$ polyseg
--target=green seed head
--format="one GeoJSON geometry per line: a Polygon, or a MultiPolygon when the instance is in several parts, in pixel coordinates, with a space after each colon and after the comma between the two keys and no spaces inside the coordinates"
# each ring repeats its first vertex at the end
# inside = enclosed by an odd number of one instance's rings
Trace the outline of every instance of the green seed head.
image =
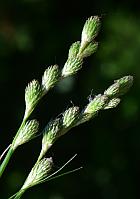
{"type": "Polygon", "coordinates": [[[85,45],[85,43],[89,43],[94,40],[94,39],[97,35],[99,31],[100,25],[100,20],[98,16],[93,16],[95,17],[90,17],[85,23],[84,27],[83,28],[81,39],[81,49],[83,45],[84,47],[85,45]]]}
{"type": "Polygon", "coordinates": [[[52,169],[53,165],[53,161],[51,157],[49,158],[44,158],[40,160],[40,161],[35,164],[28,176],[24,184],[21,189],[21,190],[23,189],[27,189],[31,187],[41,183],[44,182],[52,169]]]}
{"type": "Polygon", "coordinates": [[[104,107],[108,100],[108,97],[104,95],[98,94],[100,95],[95,96],[95,98],[89,102],[89,103],[86,108],[85,107],[84,113],[93,114],[104,108],[104,107]]]}
{"type": "Polygon", "coordinates": [[[81,59],[78,57],[72,57],[74,58],[70,57],[70,59],[69,57],[65,64],[62,70],[62,77],[66,77],[74,74],[78,72],[76,71],[79,71],[82,67],[82,63],[83,63],[82,59],[81,59]]]}
{"type": "Polygon", "coordinates": [[[113,100],[112,98],[104,108],[104,110],[107,109],[109,109],[117,107],[117,106],[120,102],[120,99],[118,98],[113,98],[113,100]]]}
{"type": "Polygon", "coordinates": [[[12,145],[12,148],[15,150],[18,146],[23,144],[29,141],[35,137],[37,132],[38,132],[39,126],[39,122],[36,120],[30,120],[32,121],[27,121],[25,125],[21,129],[19,132],[19,133],[14,142],[12,145]]]}
{"type": "Polygon", "coordinates": [[[57,138],[62,126],[62,122],[60,118],[56,118],[58,119],[52,120],[50,121],[43,131],[42,147],[42,152],[41,152],[44,156],[46,152],[49,148],[50,148],[57,138]]]}
{"type": "Polygon", "coordinates": [[[64,112],[63,115],[63,120],[62,118],[63,124],[63,128],[70,128],[76,123],[78,118],[79,118],[79,107],[78,107],[74,106],[76,107],[71,107],[64,112]]]}
{"type": "Polygon", "coordinates": [[[91,100],[84,110],[83,110],[81,114],[81,118],[78,123],[77,125],[78,125],[85,122],[89,120],[95,116],[97,115],[98,111],[103,110],[106,104],[107,102],[108,104],[108,97],[106,95],[102,95],[101,94],[97,95],[93,100],[91,100]]]}
{"type": "Polygon", "coordinates": [[[109,97],[114,98],[115,96],[115,98],[125,94],[130,88],[132,86],[133,82],[133,77],[131,76],[126,76],[124,77],[114,81],[114,84],[109,87],[109,88],[103,93],[109,97]]]}
{"type": "Polygon", "coordinates": [[[79,51],[80,46],[80,42],[78,41],[74,43],[73,43],[70,48],[69,51],[68,58],[70,59],[76,57],[79,51]]]}
{"type": "Polygon", "coordinates": [[[25,115],[28,114],[28,110],[29,111],[34,108],[34,107],[40,99],[42,97],[43,93],[42,87],[41,86],[37,80],[33,80],[33,81],[29,83],[25,90],[25,94],[26,110],[25,115]]]}
{"type": "Polygon", "coordinates": [[[54,86],[59,79],[60,75],[59,70],[57,65],[53,65],[55,66],[51,66],[46,69],[42,78],[42,83],[43,89],[45,93],[51,88],[54,87],[54,86]]]}

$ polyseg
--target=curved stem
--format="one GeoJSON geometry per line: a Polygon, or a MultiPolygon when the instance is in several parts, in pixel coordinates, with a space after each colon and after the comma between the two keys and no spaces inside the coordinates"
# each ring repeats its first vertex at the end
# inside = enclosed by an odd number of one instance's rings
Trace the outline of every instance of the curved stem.
{"type": "Polygon", "coordinates": [[[8,151],[11,146],[11,143],[3,152],[0,157],[0,162],[1,160],[6,153],[8,151]]]}

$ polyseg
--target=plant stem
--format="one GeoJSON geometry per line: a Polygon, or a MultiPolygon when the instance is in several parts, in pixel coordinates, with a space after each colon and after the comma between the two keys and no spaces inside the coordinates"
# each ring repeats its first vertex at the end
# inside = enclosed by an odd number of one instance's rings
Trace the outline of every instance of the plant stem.
{"type": "Polygon", "coordinates": [[[20,199],[24,193],[25,191],[26,190],[21,190],[9,198],[7,199],[20,199]]]}
{"type": "Polygon", "coordinates": [[[20,131],[20,130],[24,125],[26,121],[26,119],[23,119],[23,122],[22,122],[20,127],[17,132],[15,138],[14,138],[12,143],[5,157],[5,158],[0,166],[0,179],[7,165],[15,150],[15,148],[13,148],[15,141],[20,131]]]}
{"type": "Polygon", "coordinates": [[[23,190],[19,191],[19,193],[13,198],[16,199],[20,199],[22,195],[23,195],[25,191],[23,190]]]}
{"type": "Polygon", "coordinates": [[[0,162],[1,160],[6,153],[9,149],[11,147],[11,143],[4,151],[1,155],[0,158],[0,162]]]}
{"type": "Polygon", "coordinates": [[[0,177],[1,177],[8,163],[16,148],[13,147],[18,136],[20,131],[25,124],[27,120],[35,108],[37,104],[37,102],[27,113],[25,109],[25,113],[23,119],[23,120],[14,138],[10,147],[6,156],[5,157],[5,158],[0,166],[0,177]]]}
{"type": "Polygon", "coordinates": [[[7,154],[0,167],[0,177],[1,177],[9,161],[11,157],[14,152],[13,148],[11,146],[7,154]]]}

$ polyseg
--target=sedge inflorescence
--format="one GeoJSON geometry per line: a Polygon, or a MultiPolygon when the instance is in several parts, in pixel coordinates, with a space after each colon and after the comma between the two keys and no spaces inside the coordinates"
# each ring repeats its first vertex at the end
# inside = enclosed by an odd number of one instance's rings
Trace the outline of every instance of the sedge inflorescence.
{"type": "MultiPolygon", "coordinates": [[[[100,28],[100,18],[97,16],[95,16],[88,18],[84,25],[81,36],[81,41],[74,42],[70,47],[67,59],[61,71],[59,66],[55,64],[48,67],[45,71],[42,77],[42,83],[35,79],[28,84],[25,90],[25,113],[20,127],[12,142],[6,157],[2,163],[0,167],[0,175],[1,177],[13,153],[17,148],[19,146],[27,142],[36,137],[39,129],[39,123],[36,119],[30,120],[29,117],[43,96],[47,94],[49,90],[53,88],[58,82],[67,77],[75,74],[83,67],[83,63],[85,58],[91,55],[97,50],[98,44],[95,40],[100,28]]],[[[20,190],[16,194],[11,197],[16,199],[20,198],[27,189],[36,185],[44,182],[48,179],[53,167],[53,162],[52,157],[44,158],[48,150],[54,143],[58,138],[65,134],[71,129],[83,123],[88,121],[93,118],[101,111],[108,109],[115,108],[120,102],[120,97],[126,93],[133,84],[133,77],[129,75],[114,81],[114,83],[105,90],[103,94],[99,94],[89,101],[86,106],[81,109],[77,106],[72,106],[68,108],[58,116],[54,119],[50,120],[48,124],[44,128],[41,134],[42,136],[42,145],[40,153],[38,158],[35,164],[31,170],[24,183],[20,190]]]]}

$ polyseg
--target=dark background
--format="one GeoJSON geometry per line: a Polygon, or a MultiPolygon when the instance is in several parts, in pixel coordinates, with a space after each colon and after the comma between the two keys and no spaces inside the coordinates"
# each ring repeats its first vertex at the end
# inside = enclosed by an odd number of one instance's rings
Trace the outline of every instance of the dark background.
{"type": "MultiPolygon", "coordinates": [[[[75,76],[68,79],[52,90],[43,99],[31,117],[40,120],[40,131],[49,120],[55,117],[71,105],[71,101],[82,108],[87,104],[90,93],[96,94],[101,93],[116,79],[129,74],[134,76],[134,84],[130,91],[123,97],[120,105],[115,109],[102,112],[93,120],[73,129],[59,140],[55,144],[47,155],[53,157],[56,170],[60,166],[76,153],[79,155],[68,166],[66,171],[83,166],[83,170],[35,187],[26,192],[23,198],[45,199],[80,199],[84,198],[105,199],[134,199],[139,198],[140,158],[140,144],[139,123],[140,107],[139,103],[140,97],[139,91],[140,87],[140,21],[139,7],[136,1],[117,1],[113,0],[101,1],[65,1],[65,2],[49,0],[0,0],[0,113],[1,117],[0,122],[0,154],[10,144],[22,120],[24,112],[24,90],[29,81],[35,78],[40,80],[45,69],[52,64],[57,64],[62,68],[67,58],[69,46],[74,42],[80,39],[82,28],[86,19],[93,15],[97,15],[101,16],[102,24],[101,30],[97,39],[99,43],[98,51],[84,62],[84,68],[75,76]]],[[[15,193],[21,186],[37,158],[41,147],[41,137],[40,137],[18,148],[14,154],[1,180],[0,191],[0,198],[4,199],[15,193]]]]}

